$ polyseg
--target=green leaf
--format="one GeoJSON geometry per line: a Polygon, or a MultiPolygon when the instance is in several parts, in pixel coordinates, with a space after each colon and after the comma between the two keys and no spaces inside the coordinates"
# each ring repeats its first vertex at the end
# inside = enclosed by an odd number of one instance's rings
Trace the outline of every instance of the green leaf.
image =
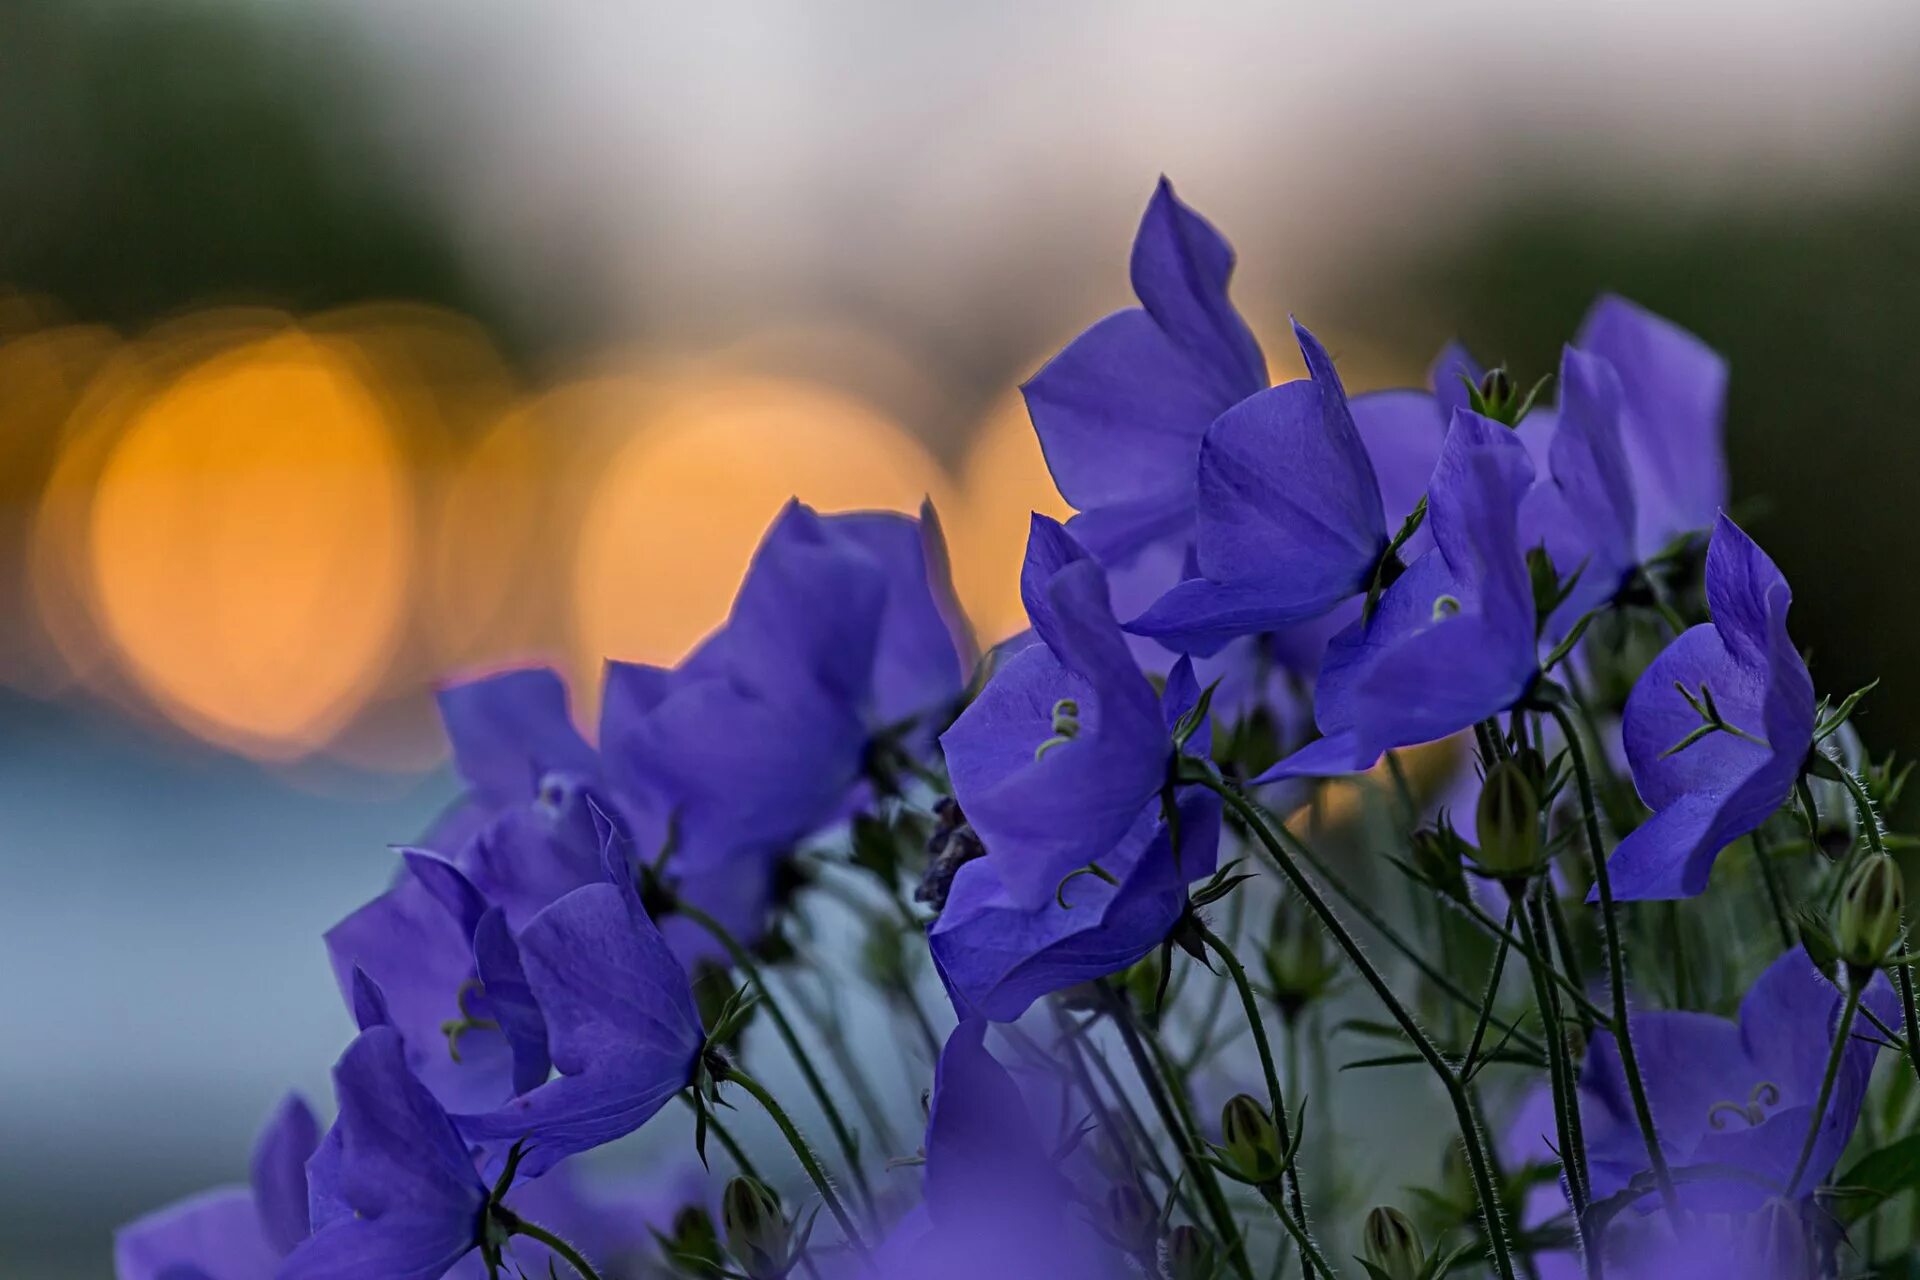
{"type": "Polygon", "coordinates": [[[1839,1178],[1829,1192],[1838,1201],[1831,1208],[1844,1224],[1862,1219],[1885,1201],[1920,1184],[1920,1134],[1911,1134],[1864,1156],[1839,1178]]]}

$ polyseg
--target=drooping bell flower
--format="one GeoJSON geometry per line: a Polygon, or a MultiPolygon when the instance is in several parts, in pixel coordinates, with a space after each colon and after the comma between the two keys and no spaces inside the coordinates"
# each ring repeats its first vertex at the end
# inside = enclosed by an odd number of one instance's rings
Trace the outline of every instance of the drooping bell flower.
{"type": "Polygon", "coordinates": [[[1605,294],[1591,307],[1575,338],[1575,347],[1609,363],[1619,377],[1623,399],[1622,436],[1636,494],[1636,550],[1641,561],[1655,556],[1678,537],[1712,526],[1729,493],[1723,434],[1727,369],[1725,360],[1688,331],[1620,297],[1605,294]]]}
{"type": "Polygon", "coordinates": [[[360,1033],[333,1069],[339,1116],[308,1164],[313,1233],[290,1252],[276,1273],[278,1280],[348,1280],[377,1275],[386,1280],[436,1280],[481,1243],[489,1192],[447,1114],[409,1070],[400,1037],[392,1027],[377,1026],[360,1033]]]}
{"type": "Polygon", "coordinates": [[[1316,693],[1316,719],[1324,736],[1281,761],[1257,781],[1365,771],[1388,749],[1437,740],[1511,707],[1527,693],[1538,674],[1535,610],[1518,527],[1519,508],[1535,476],[1524,448],[1508,428],[1469,411],[1456,411],[1432,477],[1428,519],[1435,542],[1381,595],[1372,616],[1357,620],[1330,642],[1316,693]]]}
{"type": "Polygon", "coordinates": [[[1195,558],[1198,575],[1176,585],[1126,627],[1180,651],[1206,655],[1236,637],[1275,631],[1323,616],[1344,602],[1366,592],[1380,568],[1392,536],[1378,478],[1330,356],[1314,336],[1296,323],[1294,330],[1311,376],[1258,392],[1223,412],[1207,429],[1199,455],[1195,558]]]}
{"type": "Polygon", "coordinates": [[[521,978],[543,1020],[546,1044],[556,1076],[490,1110],[454,1116],[462,1136],[500,1152],[520,1143],[524,1152],[521,1173],[536,1178],[567,1156],[602,1145],[639,1128],[690,1081],[705,1037],[687,976],[646,913],[624,854],[610,845],[606,882],[578,888],[536,915],[516,937],[521,978]]]}
{"type": "Polygon", "coordinates": [[[872,1273],[894,1280],[968,1280],[985,1274],[1008,1280],[1117,1280],[1133,1273],[1125,1260],[1089,1227],[1057,1158],[1044,1141],[1017,1083],[984,1046],[986,1022],[967,1018],[952,1031],[938,1061],[926,1132],[922,1203],[904,1217],[874,1253],[872,1273]]]}
{"type": "Polygon", "coordinates": [[[1077,509],[1073,533],[1102,563],[1118,563],[1153,541],[1185,536],[1193,515],[1196,467],[1203,435],[1217,416],[1269,384],[1265,359],[1254,337],[1227,297],[1235,254],[1213,226],[1177,198],[1168,180],[1161,178],[1142,220],[1132,249],[1131,284],[1142,306],[1111,314],[1078,337],[1021,388],[1047,461],[1061,494],[1077,509]]]}
{"type": "Polygon", "coordinates": [[[116,1280],[174,1280],[186,1277],[208,1280],[271,1280],[281,1259],[309,1234],[306,1163],[320,1140],[317,1123],[306,1103],[296,1095],[287,1095],[270,1116],[254,1145],[248,1185],[214,1189],[167,1207],[118,1229],[114,1239],[116,1280]]]}
{"type": "MultiPolygon", "coordinates": [[[[1158,797],[1145,804],[1118,843],[1097,860],[1107,876],[1082,875],[1037,906],[1022,905],[1004,888],[994,860],[980,857],[960,865],[928,938],[935,964],[957,1008],[999,1022],[1016,1020],[1042,995],[1126,969],[1164,941],[1184,910],[1187,884],[1215,870],[1221,825],[1220,798],[1200,788],[1185,788],[1178,798],[1178,824],[1167,823],[1158,797]]],[[[1202,696],[1190,661],[1183,659],[1171,672],[1162,701],[1165,725],[1170,734],[1202,696]]],[[[1189,738],[1187,751],[1203,757],[1212,734],[1204,718],[1189,738]]]]}
{"type": "Polygon", "coordinates": [[[1008,658],[941,739],[957,802],[985,847],[985,857],[1010,904],[1031,909],[1053,901],[1064,879],[1114,854],[1165,786],[1174,745],[1152,685],[1134,662],[1111,610],[1104,571],[1060,524],[1037,513],[1032,520],[1021,588],[1037,640],[1008,658]]]}
{"type": "Polygon", "coordinates": [[[1714,859],[1726,845],[1757,828],[1786,801],[1814,742],[1816,702],[1808,669],[1786,630],[1792,590],[1770,558],[1732,521],[1722,514],[1715,524],[1705,566],[1710,622],[1689,628],[1655,659],[1636,684],[1624,709],[1623,736],[1632,780],[1653,816],[1621,841],[1608,862],[1615,896],[1623,900],[1689,897],[1705,891],[1714,859]]]}
{"type": "MultiPolygon", "coordinates": [[[[1756,1208],[1772,1195],[1796,1200],[1809,1195],[1833,1169],[1855,1126],[1880,1044],[1864,1021],[1854,1027],[1811,1157],[1797,1183],[1788,1185],[1812,1121],[1843,997],[1797,946],[1770,965],[1743,998],[1737,1022],[1699,1013],[1655,1010],[1631,1015],[1631,1029],[1657,1131],[1673,1165],[1724,1167],[1726,1178],[1688,1179],[1677,1188],[1684,1203],[1706,1212],[1731,1212],[1756,1208]]],[[[1580,1079],[1581,1109],[1596,1200],[1621,1192],[1646,1166],[1646,1155],[1614,1040],[1603,1031],[1593,1041],[1580,1079]]],[[[1876,976],[1862,999],[1884,1021],[1898,1021],[1897,1002],[1884,976],[1876,976]]]]}

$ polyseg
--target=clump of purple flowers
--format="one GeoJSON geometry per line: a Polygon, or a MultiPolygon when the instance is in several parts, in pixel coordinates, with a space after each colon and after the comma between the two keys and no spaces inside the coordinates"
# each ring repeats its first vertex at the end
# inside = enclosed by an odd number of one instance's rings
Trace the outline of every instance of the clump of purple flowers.
{"type": "Polygon", "coordinates": [[[1232,249],[1162,181],[1133,245],[1134,307],[1097,322],[1025,384],[1032,421],[1073,520],[1033,519],[1020,585],[1032,629],[981,657],[954,602],[937,517],[785,509],[766,533],[725,623],[672,670],[609,660],[595,732],[583,732],[558,675],[529,667],[446,688],[440,704],[464,798],[398,855],[391,885],[325,935],[354,1037],[337,1063],[332,1125],[290,1097],[261,1132],[246,1184],[202,1194],[124,1227],[114,1249],[120,1280],[434,1280],[442,1275],[1000,1280],[1686,1276],[1887,1276],[1920,1260],[1920,1227],[1879,1209],[1920,1184],[1920,1048],[1897,838],[1882,826],[1906,772],[1868,757],[1851,722],[1865,691],[1825,701],[1790,633],[1786,576],[1725,510],[1724,363],[1693,335],[1616,297],[1597,302],[1549,377],[1528,383],[1450,346],[1423,387],[1349,395],[1332,347],[1295,322],[1309,377],[1270,387],[1263,350],[1229,298],[1232,249]],[[639,1133],[661,1177],[596,1191],[582,1157],[639,1133]],[[1446,1103],[1379,1142],[1379,1090],[1446,1103]],[[920,1137],[878,1083],[899,1061],[927,1097],[920,1137]],[[842,1009],[852,988],[869,991],[857,1040],[842,1009]]]}

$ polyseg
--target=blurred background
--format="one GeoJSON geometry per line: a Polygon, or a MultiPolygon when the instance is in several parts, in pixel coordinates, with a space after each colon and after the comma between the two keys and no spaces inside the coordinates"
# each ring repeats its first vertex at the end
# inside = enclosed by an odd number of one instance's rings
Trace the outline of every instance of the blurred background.
{"type": "Polygon", "coordinates": [[[1161,171],[1238,246],[1237,300],[1265,337],[1276,377],[1294,376],[1284,317],[1295,311],[1331,342],[1353,387],[1415,383],[1448,336],[1530,378],[1548,370],[1594,292],[1618,289],[1697,331],[1731,358],[1730,446],[1740,511],[1796,584],[1795,628],[1826,691],[1884,677],[1861,728],[1880,748],[1912,742],[1920,720],[1913,489],[1920,476],[1920,9],[1901,0],[1414,4],[978,3],[961,7],[813,0],[731,7],[492,0],[20,0],[0,6],[0,1206],[0,1276],[103,1277],[114,1223],[239,1171],[256,1121],[289,1084],[326,1098],[326,1069],[348,1033],[318,935],[385,882],[390,853],[454,795],[430,704],[436,680],[533,658],[560,664],[589,709],[602,656],[671,662],[720,619],[758,533],[790,492],[826,508],[939,506],[965,601],[985,639],[1022,625],[1014,584],[1029,508],[1061,513],[1014,388],[1081,326],[1129,301],[1125,264],[1134,222],[1161,171]]]}

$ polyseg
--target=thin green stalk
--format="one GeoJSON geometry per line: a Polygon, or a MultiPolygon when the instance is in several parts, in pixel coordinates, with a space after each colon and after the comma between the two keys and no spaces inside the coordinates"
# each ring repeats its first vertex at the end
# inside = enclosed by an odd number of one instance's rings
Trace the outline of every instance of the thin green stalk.
{"type": "Polygon", "coordinates": [[[1486,1220],[1486,1233],[1498,1274],[1505,1280],[1516,1280],[1502,1204],[1492,1183],[1485,1142],[1461,1079],[1398,998],[1310,878],[1302,872],[1289,846],[1306,849],[1281,822],[1272,820],[1237,791],[1210,774],[1195,779],[1217,792],[1255,834],[1262,850],[1312,910],[1444,1086],[1453,1105],[1475,1186],[1486,1220]]]}
{"type": "Polygon", "coordinates": [[[1911,966],[1903,965],[1897,968],[1897,982],[1903,1003],[1906,1055],[1918,1081],[1920,1081],[1920,1007],[1917,1007],[1911,966]]]}
{"type": "MultiPolygon", "coordinates": [[[[1577,1071],[1568,1054],[1556,990],[1540,966],[1534,966],[1535,995],[1547,1039],[1557,1121],[1560,1132],[1562,1162],[1566,1170],[1571,1202],[1577,1220],[1581,1219],[1591,1198],[1590,1183],[1577,1085],[1577,1071]]],[[[1537,893],[1524,903],[1519,915],[1523,934],[1541,955],[1547,955],[1545,912],[1537,893]]]]}
{"type": "Polygon", "coordinates": [[[1748,836],[1756,860],[1780,937],[1783,950],[1792,948],[1796,940],[1796,932],[1788,910],[1784,890],[1780,882],[1778,870],[1774,865],[1768,843],[1760,829],[1756,829],[1748,836]]]}
{"type": "MultiPolygon", "coordinates": [[[[1493,1006],[1497,999],[1508,955],[1512,949],[1508,934],[1502,930],[1473,1032],[1460,1068],[1462,1074],[1470,1077],[1476,1070],[1476,1064],[1488,1027],[1493,1006]]],[[[1509,923],[1513,918],[1513,906],[1509,903],[1509,923]]]]}
{"type": "MultiPolygon", "coordinates": [[[[1476,903],[1470,901],[1454,904],[1463,915],[1489,936],[1510,946],[1532,964],[1540,960],[1539,954],[1521,938],[1505,927],[1476,903]]],[[[1611,1015],[1592,1000],[1583,989],[1549,963],[1547,967],[1552,979],[1583,1013],[1599,1024],[1611,1029],[1611,1015]]]]}
{"type": "Polygon", "coordinates": [[[1183,1097],[1177,1101],[1154,1055],[1150,1053],[1120,998],[1108,987],[1103,987],[1109,1019],[1115,1026],[1165,1130],[1174,1141],[1189,1175],[1196,1185],[1236,1271],[1244,1280],[1252,1280],[1251,1262],[1214,1170],[1201,1150],[1198,1131],[1193,1125],[1183,1097]]]}
{"type": "Polygon", "coordinates": [[[854,1097],[856,1105],[882,1151],[897,1152],[903,1150],[898,1137],[894,1133],[872,1085],[854,1058],[837,1007],[824,1008],[806,995],[798,982],[788,987],[802,1016],[818,1030],[820,1040],[854,1097]]]}
{"type": "Polygon", "coordinates": [[[714,918],[690,903],[679,901],[675,912],[708,931],[728,953],[735,965],[753,982],[778,1034],[794,1059],[808,1088],[820,1105],[848,1167],[849,1174],[864,1211],[870,1219],[874,1216],[873,1195],[862,1168],[858,1145],[770,986],[751,954],[734,939],[729,931],[714,918]]]}
{"type": "Polygon", "coordinates": [[[1574,764],[1601,913],[1612,1000],[1612,1028],[1637,1121],[1661,1198],[1670,1216],[1678,1223],[1683,1215],[1666,1155],[1660,1146],[1634,1044],[1629,1014],[1625,964],[1604,841],[1599,826],[1593,780],[1579,734],[1559,699],[1552,700],[1548,707],[1567,743],[1567,749],[1574,764]]]}
{"type": "MultiPolygon", "coordinates": [[[[559,1256],[585,1280],[600,1280],[598,1273],[576,1249],[562,1238],[544,1228],[514,1216],[508,1218],[508,1229],[512,1235],[523,1236],[537,1241],[559,1256]]],[[[495,1213],[503,1212],[496,1207],[495,1213]]]]}
{"type": "Polygon", "coordinates": [[[1560,966],[1565,972],[1564,986],[1581,997],[1574,1002],[1584,1033],[1590,1040],[1596,1027],[1596,1015],[1601,1013],[1585,995],[1585,981],[1582,967],[1572,941],[1571,932],[1557,894],[1550,879],[1542,893],[1554,945],[1560,958],[1560,966]]]}
{"type": "MultiPolygon", "coordinates": [[[[1062,1042],[1074,1056],[1084,1076],[1085,1063],[1091,1063],[1113,1098],[1130,1131],[1163,1183],[1173,1191],[1189,1214],[1198,1219],[1200,1206],[1193,1201],[1183,1180],[1176,1177],[1152,1139],[1146,1124],[1103,1053],[1091,1043],[1083,1043],[1056,1004],[1053,1011],[1062,1042]]],[[[1090,1079],[1087,1084],[1090,1097],[1095,1097],[1090,1079]]]]}
{"type": "MultiPolygon", "coordinates": [[[[707,1118],[707,1127],[718,1139],[722,1147],[733,1161],[739,1173],[756,1181],[762,1181],[752,1162],[731,1132],[720,1122],[719,1118],[710,1111],[707,1118]]],[[[679,1096],[684,1103],[697,1111],[700,1105],[690,1091],[683,1091],[679,1096]]]]}
{"type": "MultiPolygon", "coordinates": [[[[1203,941],[1221,957],[1237,990],[1255,1042],[1269,1096],[1269,1105],[1283,1151],[1292,1149],[1291,1124],[1282,1086],[1258,1003],[1243,966],[1231,947],[1195,916],[1193,923],[1203,941]]],[[[1297,1240],[1301,1248],[1303,1276],[1311,1278],[1317,1270],[1331,1277],[1332,1271],[1310,1237],[1298,1172],[1296,1167],[1284,1175],[1292,1217],[1282,1214],[1283,1223],[1291,1231],[1298,1227],[1297,1240]]]]}
{"type": "MultiPolygon", "coordinates": [[[[1479,999],[1438,968],[1409,943],[1362,897],[1345,884],[1310,846],[1296,838],[1288,831],[1299,857],[1307,862],[1330,889],[1392,948],[1412,963],[1428,981],[1465,1009],[1478,1012],[1479,999]]],[[[1544,1054],[1544,1048],[1526,1031],[1497,1018],[1495,1024],[1514,1044],[1538,1054],[1544,1054]]]]}
{"type": "Polygon", "coordinates": [[[820,1193],[828,1210],[839,1226],[850,1247],[865,1261],[869,1253],[866,1243],[806,1140],[773,1095],[748,1074],[736,1067],[728,1066],[724,1079],[739,1085],[759,1102],[782,1132],[808,1176],[820,1193]]]}
{"type": "Polygon", "coordinates": [[[1859,1007],[1862,983],[1850,980],[1818,1095],[1813,1109],[1807,1134],[1786,1187],[1786,1195],[1793,1196],[1818,1144],[1819,1137],[1845,1051],[1850,1040],[1854,1020],[1859,1007]]]}

